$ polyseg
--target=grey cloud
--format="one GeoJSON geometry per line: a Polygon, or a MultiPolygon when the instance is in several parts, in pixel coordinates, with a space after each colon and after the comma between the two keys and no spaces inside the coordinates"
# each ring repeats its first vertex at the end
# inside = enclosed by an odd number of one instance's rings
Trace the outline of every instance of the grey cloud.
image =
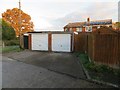
{"type": "Polygon", "coordinates": [[[91,3],[88,7],[83,9],[82,11],[80,10],[77,11],[69,14],[61,18],[55,19],[56,20],[51,20],[50,22],[54,27],[56,29],[61,29],[67,24],[71,22],[75,22],[86,21],[86,20],[89,16],[92,20],[103,19],[109,19],[111,18],[115,21],[117,18],[117,3],[109,2],[103,3],[103,2],[101,3],[91,3]]]}

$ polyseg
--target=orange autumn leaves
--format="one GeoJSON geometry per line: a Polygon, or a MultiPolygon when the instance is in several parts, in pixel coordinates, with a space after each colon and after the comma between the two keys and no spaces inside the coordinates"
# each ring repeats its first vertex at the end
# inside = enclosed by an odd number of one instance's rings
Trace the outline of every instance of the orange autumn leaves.
{"type": "Polygon", "coordinates": [[[21,28],[21,34],[23,34],[27,32],[31,32],[34,31],[33,26],[34,26],[32,20],[31,22],[31,18],[30,15],[29,15],[25,13],[21,10],[21,12],[18,8],[15,8],[11,9],[7,9],[6,12],[2,13],[2,19],[9,23],[14,29],[16,33],[16,36],[19,36],[20,32],[19,33],[19,28],[21,28]],[[21,25],[20,23],[21,21],[21,25]]]}

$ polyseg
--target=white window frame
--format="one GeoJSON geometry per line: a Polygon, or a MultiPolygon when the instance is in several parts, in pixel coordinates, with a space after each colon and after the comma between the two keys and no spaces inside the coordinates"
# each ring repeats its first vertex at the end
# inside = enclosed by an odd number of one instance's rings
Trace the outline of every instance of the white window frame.
{"type": "Polygon", "coordinates": [[[73,31],[71,27],[69,30],[71,33],[73,31]]]}
{"type": "Polygon", "coordinates": [[[82,32],[82,27],[78,28],[76,28],[76,32],[82,32]]]}
{"type": "Polygon", "coordinates": [[[85,32],[92,32],[92,26],[86,26],[85,28],[85,32]]]}
{"type": "Polygon", "coordinates": [[[101,26],[97,26],[97,29],[101,28],[99,27],[101,26]]]}

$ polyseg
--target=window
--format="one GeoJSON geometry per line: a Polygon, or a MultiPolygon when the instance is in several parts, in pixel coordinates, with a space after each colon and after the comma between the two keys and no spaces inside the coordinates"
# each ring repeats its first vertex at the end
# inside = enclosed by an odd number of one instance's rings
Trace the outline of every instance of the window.
{"type": "Polygon", "coordinates": [[[82,32],[82,28],[76,28],[77,33],[78,32],[82,32]]]}
{"type": "Polygon", "coordinates": [[[86,26],[86,27],[85,31],[88,32],[92,32],[92,26],[86,26]]]}
{"type": "Polygon", "coordinates": [[[72,28],[70,28],[70,32],[72,32],[72,28]]]}
{"type": "Polygon", "coordinates": [[[99,29],[101,27],[99,26],[96,28],[99,29]]]}

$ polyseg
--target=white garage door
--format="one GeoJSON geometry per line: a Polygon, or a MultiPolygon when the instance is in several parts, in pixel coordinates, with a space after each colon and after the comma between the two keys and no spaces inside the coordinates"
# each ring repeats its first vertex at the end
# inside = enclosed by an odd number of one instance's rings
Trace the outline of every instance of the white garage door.
{"type": "Polygon", "coordinates": [[[71,52],[71,35],[69,34],[52,34],[52,51],[57,51],[60,52],[58,51],[65,52],[71,52]]]}
{"type": "Polygon", "coordinates": [[[32,50],[39,50],[44,51],[48,51],[48,34],[39,33],[37,34],[32,34],[32,50]]]}

